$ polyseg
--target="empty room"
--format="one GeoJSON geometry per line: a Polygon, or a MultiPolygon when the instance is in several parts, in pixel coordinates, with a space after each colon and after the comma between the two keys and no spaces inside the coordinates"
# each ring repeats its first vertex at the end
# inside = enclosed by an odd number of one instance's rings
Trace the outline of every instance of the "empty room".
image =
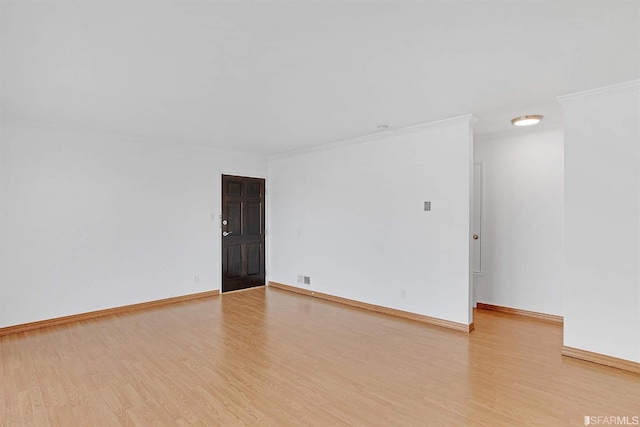
{"type": "Polygon", "coordinates": [[[55,0],[0,0],[0,426],[255,426],[523,426],[640,425],[640,4],[637,0],[335,1],[55,0]]]}

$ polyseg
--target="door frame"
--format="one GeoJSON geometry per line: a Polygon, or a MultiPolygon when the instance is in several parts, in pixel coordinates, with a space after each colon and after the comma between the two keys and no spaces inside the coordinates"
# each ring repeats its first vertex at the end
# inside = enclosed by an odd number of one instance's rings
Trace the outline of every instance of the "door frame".
{"type": "MultiPolygon", "coordinates": [[[[223,275],[222,260],[222,179],[223,175],[229,175],[242,177],[263,179],[265,182],[265,237],[265,286],[268,286],[269,280],[269,269],[270,237],[268,232],[269,226],[270,209],[269,200],[268,179],[266,175],[254,174],[248,174],[235,171],[219,170],[216,179],[216,187],[219,191],[216,203],[216,213],[212,213],[212,219],[217,225],[215,228],[217,234],[216,241],[216,246],[218,249],[218,290],[221,296],[224,294],[222,290],[223,275]]],[[[231,293],[236,291],[227,291],[231,293]]]]}

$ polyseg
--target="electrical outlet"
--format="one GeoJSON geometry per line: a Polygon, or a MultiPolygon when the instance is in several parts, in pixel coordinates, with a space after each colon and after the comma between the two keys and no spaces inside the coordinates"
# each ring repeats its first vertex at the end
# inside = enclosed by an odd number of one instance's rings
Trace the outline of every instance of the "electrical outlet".
{"type": "Polygon", "coordinates": [[[400,288],[400,294],[401,298],[406,298],[406,289],[402,288],[401,290],[400,288]]]}
{"type": "Polygon", "coordinates": [[[302,274],[298,274],[297,277],[297,283],[298,283],[302,284],[304,281],[304,276],[302,274]]]}
{"type": "Polygon", "coordinates": [[[310,276],[304,276],[304,284],[306,285],[310,285],[310,276]]]}
{"type": "Polygon", "coordinates": [[[200,282],[200,276],[198,275],[194,275],[193,280],[195,284],[196,282],[196,284],[200,282]]]}

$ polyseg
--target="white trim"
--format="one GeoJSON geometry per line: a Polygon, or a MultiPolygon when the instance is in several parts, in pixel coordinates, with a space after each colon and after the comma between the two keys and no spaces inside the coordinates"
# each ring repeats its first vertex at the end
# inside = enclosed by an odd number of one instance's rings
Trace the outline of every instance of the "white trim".
{"type": "Polygon", "coordinates": [[[220,149],[182,143],[178,140],[168,140],[162,137],[156,137],[134,134],[123,132],[93,129],[84,127],[75,127],[53,122],[32,120],[4,115],[0,115],[0,123],[9,126],[16,126],[29,129],[94,138],[113,138],[124,139],[129,142],[144,143],[156,145],[168,148],[210,152],[222,154],[234,153],[235,154],[260,155],[266,157],[267,154],[253,151],[240,151],[220,149]]]}
{"type": "Polygon", "coordinates": [[[546,122],[544,121],[540,124],[535,126],[518,128],[514,126],[506,130],[482,133],[474,133],[474,141],[478,140],[483,141],[491,139],[499,139],[512,137],[516,137],[548,131],[560,129],[564,129],[564,124],[562,121],[546,122]]]}
{"type": "Polygon", "coordinates": [[[557,101],[562,104],[586,98],[596,97],[613,93],[625,91],[640,90],[640,79],[630,81],[598,88],[565,95],[556,97],[557,101]]]}
{"type": "Polygon", "coordinates": [[[268,156],[269,160],[288,157],[318,151],[330,150],[341,147],[363,143],[389,137],[402,135],[452,124],[459,121],[468,122],[470,125],[476,121],[475,116],[470,114],[443,120],[394,129],[347,139],[335,141],[306,148],[289,151],[268,156]]]}

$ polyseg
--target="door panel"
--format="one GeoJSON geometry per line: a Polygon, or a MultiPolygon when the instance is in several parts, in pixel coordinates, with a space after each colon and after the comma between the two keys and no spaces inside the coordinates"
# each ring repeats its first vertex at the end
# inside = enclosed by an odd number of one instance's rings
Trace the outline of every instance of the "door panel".
{"type": "Polygon", "coordinates": [[[249,197],[258,197],[262,196],[262,187],[260,183],[258,182],[248,182],[246,186],[246,195],[249,197]]]}
{"type": "Polygon", "coordinates": [[[261,270],[261,259],[260,252],[261,254],[261,249],[259,244],[255,244],[251,245],[247,245],[247,276],[260,274],[261,270]]]}
{"type": "Polygon", "coordinates": [[[227,271],[227,277],[240,277],[241,273],[241,260],[242,262],[241,251],[242,249],[240,245],[228,245],[226,248],[226,260],[228,268],[227,271]]]}
{"type": "Polygon", "coordinates": [[[261,228],[261,208],[262,204],[255,202],[247,202],[245,205],[245,214],[244,218],[245,224],[245,235],[260,235],[262,231],[261,228]]]}
{"type": "Polygon", "coordinates": [[[229,196],[241,196],[242,188],[242,181],[240,180],[229,180],[228,182],[227,180],[226,190],[227,190],[226,194],[229,196]]]}
{"type": "Polygon", "coordinates": [[[222,216],[227,220],[226,231],[235,235],[241,235],[242,231],[242,202],[227,202],[227,214],[222,216]]]}
{"type": "Polygon", "coordinates": [[[263,285],[265,284],[265,190],[265,179],[222,175],[222,292],[263,285]]]}

